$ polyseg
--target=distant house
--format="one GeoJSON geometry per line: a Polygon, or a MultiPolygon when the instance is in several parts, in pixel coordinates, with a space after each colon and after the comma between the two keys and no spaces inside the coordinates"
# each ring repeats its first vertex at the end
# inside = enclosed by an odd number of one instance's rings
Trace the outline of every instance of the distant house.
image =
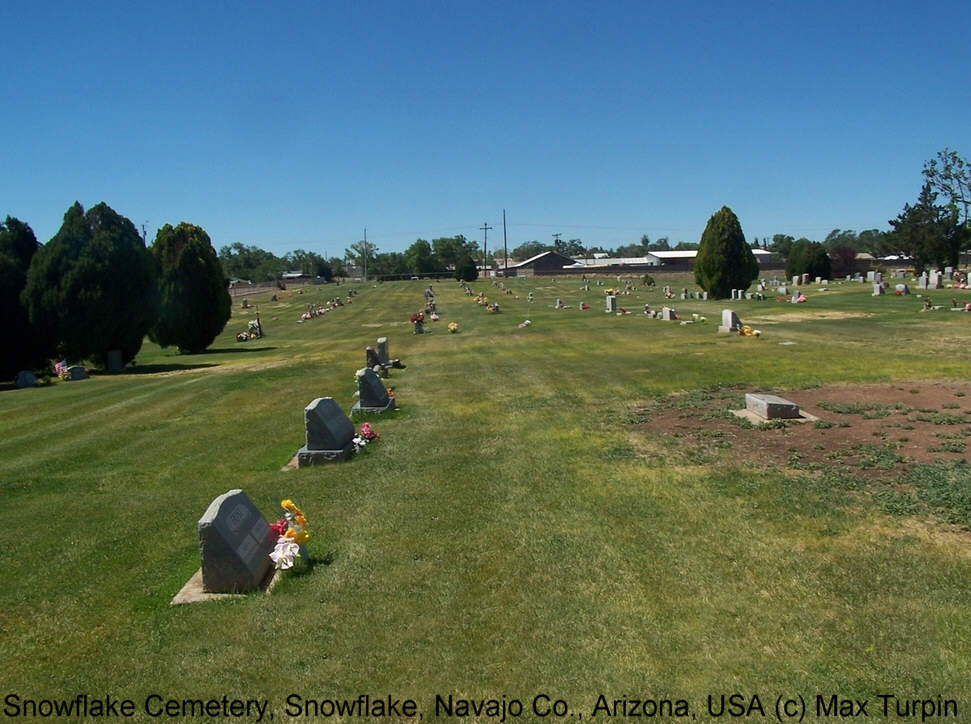
{"type": "Polygon", "coordinates": [[[305,277],[309,278],[309,275],[305,275],[302,271],[286,271],[281,274],[281,279],[285,281],[300,279],[305,277]]]}
{"type": "Polygon", "coordinates": [[[553,251],[546,251],[517,264],[510,268],[510,275],[523,276],[532,276],[537,274],[562,272],[565,267],[571,267],[576,263],[573,259],[553,251]]]}

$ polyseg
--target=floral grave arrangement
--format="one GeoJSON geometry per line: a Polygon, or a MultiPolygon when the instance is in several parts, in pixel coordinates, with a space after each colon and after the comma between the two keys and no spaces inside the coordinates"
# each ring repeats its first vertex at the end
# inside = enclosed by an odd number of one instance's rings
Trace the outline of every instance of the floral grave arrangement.
{"type": "Polygon", "coordinates": [[[457,323],[455,322],[450,322],[448,325],[448,331],[451,333],[457,333],[459,328],[457,323]]]}
{"type": "Polygon", "coordinates": [[[369,422],[364,422],[359,433],[352,439],[354,446],[354,452],[356,453],[364,449],[368,443],[378,439],[380,436],[372,427],[369,422]]]}
{"type": "Polygon", "coordinates": [[[277,543],[269,555],[276,569],[285,570],[292,567],[296,557],[306,557],[306,552],[303,545],[309,538],[306,518],[302,510],[297,507],[290,499],[285,499],[280,503],[284,511],[284,516],[269,526],[278,536],[277,543]]]}

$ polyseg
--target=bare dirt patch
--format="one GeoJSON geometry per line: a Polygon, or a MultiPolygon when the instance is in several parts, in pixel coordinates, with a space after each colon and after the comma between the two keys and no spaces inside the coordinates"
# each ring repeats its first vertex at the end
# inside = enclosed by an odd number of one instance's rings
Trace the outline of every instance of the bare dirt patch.
{"type": "Polygon", "coordinates": [[[796,322],[814,320],[841,320],[857,318],[868,318],[876,315],[869,313],[846,312],[833,310],[821,310],[817,311],[798,313],[790,313],[780,316],[762,316],[754,315],[750,317],[745,316],[745,322],[749,324],[756,323],[763,325],[796,322]]]}
{"type": "Polygon", "coordinates": [[[887,384],[861,385],[836,385],[800,390],[715,389],[672,395],[647,404],[631,406],[629,419],[639,448],[647,455],[681,454],[687,462],[707,463],[716,461],[743,466],[781,466],[834,465],[847,467],[866,477],[885,477],[892,471],[899,474],[913,464],[968,458],[967,441],[971,433],[971,383],[922,381],[887,384]],[[800,409],[820,419],[816,422],[775,422],[755,427],[732,416],[730,410],[744,407],[744,392],[771,392],[799,404],[800,409]]]}

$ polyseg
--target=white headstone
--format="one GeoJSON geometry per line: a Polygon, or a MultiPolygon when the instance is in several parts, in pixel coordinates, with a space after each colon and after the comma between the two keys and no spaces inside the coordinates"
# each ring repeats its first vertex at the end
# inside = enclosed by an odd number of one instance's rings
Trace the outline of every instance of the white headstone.
{"type": "Polygon", "coordinates": [[[741,323],[738,317],[734,311],[730,309],[724,309],[722,313],[721,325],[717,328],[719,333],[726,333],[737,332],[741,325],[741,323]]]}

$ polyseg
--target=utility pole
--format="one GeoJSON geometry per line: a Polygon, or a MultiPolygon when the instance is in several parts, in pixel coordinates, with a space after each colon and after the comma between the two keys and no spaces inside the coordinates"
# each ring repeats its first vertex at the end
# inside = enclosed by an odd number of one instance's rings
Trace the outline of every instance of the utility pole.
{"type": "Polygon", "coordinates": [[[488,222],[484,222],[484,226],[479,228],[484,231],[484,240],[483,263],[483,271],[485,272],[486,268],[487,252],[487,232],[493,228],[486,223],[488,222]]]}
{"type": "Polygon", "coordinates": [[[367,240],[366,227],[364,227],[363,259],[363,277],[365,284],[367,281],[367,251],[368,245],[367,240]]]}
{"type": "Polygon", "coordinates": [[[552,235],[554,239],[554,245],[557,249],[559,244],[562,233],[554,233],[552,235]]]}
{"type": "Polygon", "coordinates": [[[506,224],[506,218],[505,209],[503,209],[503,222],[504,244],[504,278],[508,278],[508,254],[507,247],[506,224]]]}

